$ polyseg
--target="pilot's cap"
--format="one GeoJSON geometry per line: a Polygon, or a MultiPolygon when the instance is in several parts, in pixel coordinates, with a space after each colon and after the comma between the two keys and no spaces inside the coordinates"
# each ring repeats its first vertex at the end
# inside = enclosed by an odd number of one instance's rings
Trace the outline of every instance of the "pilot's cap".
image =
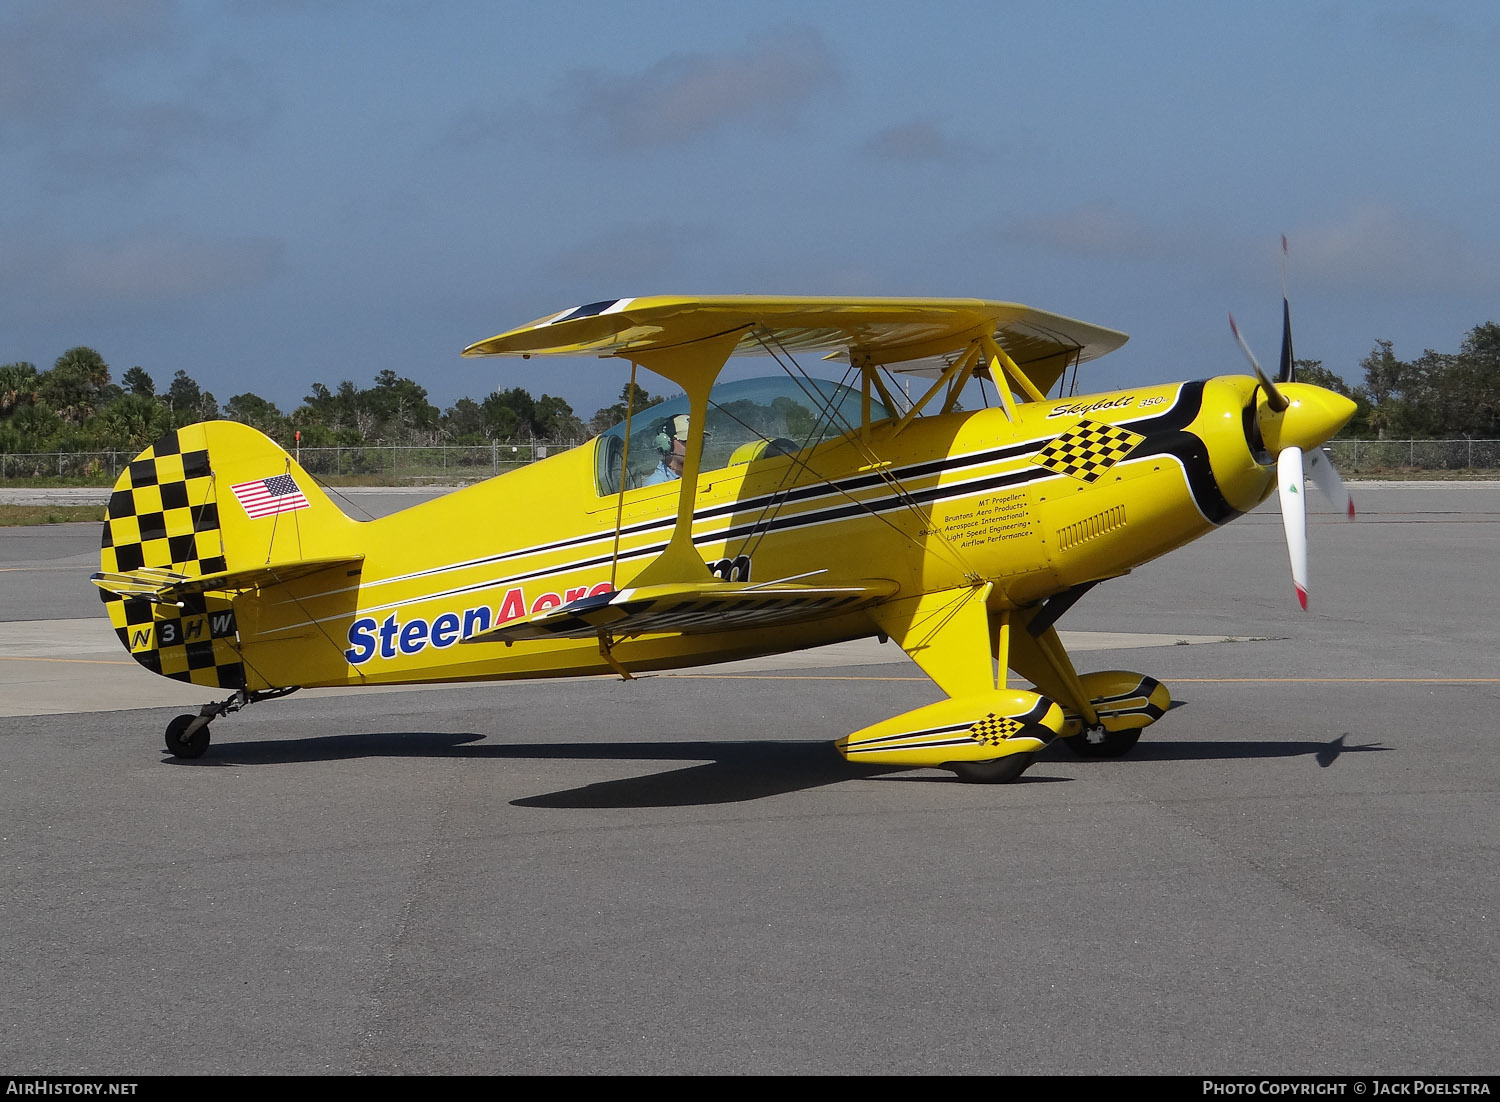
{"type": "Polygon", "coordinates": [[[685,443],[688,438],[689,415],[680,413],[672,418],[670,431],[672,436],[677,440],[685,443]]]}

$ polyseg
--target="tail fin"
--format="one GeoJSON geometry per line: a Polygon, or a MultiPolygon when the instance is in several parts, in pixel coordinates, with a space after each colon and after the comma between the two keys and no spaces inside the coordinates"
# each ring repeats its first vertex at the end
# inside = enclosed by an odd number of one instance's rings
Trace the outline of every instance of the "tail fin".
{"type": "Polygon", "coordinates": [[[242,661],[234,612],[235,592],[267,581],[358,562],[356,524],[343,514],[290,455],[258,431],[233,422],[205,422],[168,434],[134,459],[116,483],[108,505],[102,540],[100,573],[94,576],[120,640],[141,664],[156,673],[201,685],[236,689],[261,687],[242,661]]]}

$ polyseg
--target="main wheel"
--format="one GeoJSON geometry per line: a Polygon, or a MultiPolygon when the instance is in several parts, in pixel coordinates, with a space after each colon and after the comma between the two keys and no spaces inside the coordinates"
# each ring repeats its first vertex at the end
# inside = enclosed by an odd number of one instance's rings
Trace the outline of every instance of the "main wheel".
{"type": "Polygon", "coordinates": [[[1122,756],[1135,746],[1141,734],[1139,727],[1116,731],[1084,731],[1079,734],[1061,740],[1078,756],[1085,758],[1110,758],[1122,756]]]}
{"type": "Polygon", "coordinates": [[[198,716],[185,714],[177,717],[167,726],[165,734],[165,743],[167,751],[178,758],[197,758],[202,756],[207,749],[210,741],[209,724],[204,724],[190,736],[185,736],[186,730],[198,716]]]}
{"type": "Polygon", "coordinates": [[[1037,756],[1037,751],[1012,754],[995,760],[979,762],[954,762],[947,765],[961,780],[972,783],[1005,783],[1015,780],[1033,763],[1037,756]]]}

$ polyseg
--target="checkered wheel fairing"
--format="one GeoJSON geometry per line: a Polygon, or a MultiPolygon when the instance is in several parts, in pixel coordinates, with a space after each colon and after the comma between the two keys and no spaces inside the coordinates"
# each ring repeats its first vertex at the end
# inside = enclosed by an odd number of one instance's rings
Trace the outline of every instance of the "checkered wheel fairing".
{"type": "MultiPolygon", "coordinates": [[[[201,429],[190,428],[167,435],[138,456],[117,481],[107,508],[101,548],[101,570],[106,573],[126,573],[143,568],[162,568],[191,578],[226,570],[212,467],[201,429]]],[[[163,604],[144,598],[101,593],[118,637],[140,664],[158,674],[199,685],[235,689],[245,687],[245,670],[239,653],[231,600],[212,595],[187,596],[178,604],[163,604]]]]}
{"type": "Polygon", "coordinates": [[[982,718],[972,724],[966,732],[969,738],[983,746],[999,747],[1008,740],[1018,737],[1036,738],[1045,743],[1050,742],[1057,732],[1046,724],[1048,713],[1056,707],[1048,698],[1037,696],[1026,711],[1007,714],[990,711],[982,718]]]}
{"type": "Polygon", "coordinates": [[[990,746],[998,746],[1007,739],[1021,732],[1026,725],[1011,717],[1001,717],[991,713],[970,727],[968,734],[975,740],[990,746]]]}

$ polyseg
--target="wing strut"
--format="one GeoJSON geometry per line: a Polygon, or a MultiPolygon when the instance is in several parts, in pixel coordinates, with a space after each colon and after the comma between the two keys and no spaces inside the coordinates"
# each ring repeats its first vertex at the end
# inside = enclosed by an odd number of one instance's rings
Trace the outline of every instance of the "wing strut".
{"type": "Polygon", "coordinates": [[[945,369],[924,395],[912,405],[897,421],[892,436],[899,434],[944,386],[950,389],[944,412],[948,411],[956,399],[964,377],[983,357],[987,369],[998,390],[1007,415],[1013,422],[1016,418],[1016,404],[1013,391],[1027,401],[1046,402],[1046,397],[988,332],[981,332],[968,346],[964,353],[945,369]]]}
{"type": "Polygon", "coordinates": [[[975,361],[978,355],[978,347],[971,345],[968,351],[946,368],[925,394],[910,407],[898,420],[892,430],[892,437],[899,435],[937,393],[946,386],[952,385],[975,361]]]}
{"type": "Polygon", "coordinates": [[[626,492],[629,467],[629,451],[636,384],[637,365],[632,361],[629,388],[627,392],[627,405],[617,498],[614,539],[611,562],[610,583],[612,588],[617,588],[617,574],[625,492],[626,492]]]}
{"type": "MultiPolygon", "coordinates": [[[[899,408],[895,400],[880,374],[878,365],[862,362],[859,366],[864,377],[867,381],[873,383],[887,411],[892,411],[899,408]]],[[[864,427],[867,432],[869,419],[866,413],[864,427]]]]}
{"type": "Polygon", "coordinates": [[[1007,666],[1032,682],[1042,694],[1070,708],[1090,728],[1100,723],[1098,713],[1058,635],[1054,624],[1055,618],[1047,619],[1047,606],[1038,606],[1036,611],[1017,610],[991,614],[992,622],[999,621],[993,629],[997,645],[996,655],[1002,667],[1007,666]],[[1008,646],[1008,653],[997,646],[1002,639],[1008,646]],[[1040,621],[1046,624],[1038,630],[1036,626],[1040,621]],[[1027,630],[1010,630],[1021,626],[1027,630]]]}
{"type": "Polygon", "coordinates": [[[1001,379],[1008,379],[1029,401],[1042,402],[1047,400],[1009,355],[1000,346],[989,333],[983,333],[979,340],[989,361],[992,378],[996,376],[995,367],[1001,367],[1000,377],[995,379],[1008,411],[1014,420],[1014,404],[1010,396],[1010,388],[1001,384],[1001,379]]]}
{"type": "Polygon", "coordinates": [[[680,385],[689,399],[689,436],[679,487],[678,510],[672,535],[665,549],[631,583],[636,588],[710,579],[712,575],[692,541],[692,520],[702,456],[710,390],[719,373],[744,335],[744,328],[737,329],[683,345],[628,353],[632,361],[680,385]]]}

